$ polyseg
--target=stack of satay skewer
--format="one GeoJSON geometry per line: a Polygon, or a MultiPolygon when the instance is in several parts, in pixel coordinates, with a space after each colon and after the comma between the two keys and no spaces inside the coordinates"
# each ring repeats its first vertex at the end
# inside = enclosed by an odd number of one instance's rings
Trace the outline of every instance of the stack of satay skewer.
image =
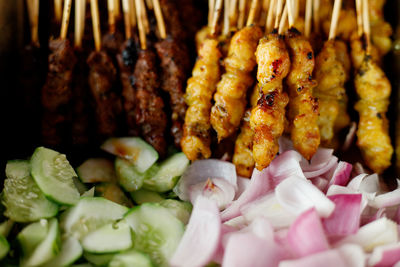
{"type": "MultiPolygon", "coordinates": [[[[99,1],[90,0],[90,12],[93,25],[94,51],[82,53],[87,0],[75,0],[75,48],[70,44],[67,36],[72,0],[64,0],[60,37],[50,41],[49,70],[42,92],[43,115],[42,132],[47,144],[55,146],[72,135],[74,144],[88,143],[95,131],[98,140],[117,135],[141,136],[161,154],[165,155],[169,144],[177,146],[192,160],[213,157],[218,144],[230,139],[234,147],[228,148],[225,159],[232,159],[240,176],[250,177],[254,167],[261,170],[269,165],[279,151],[279,140],[282,135],[290,136],[294,147],[305,158],[310,160],[320,145],[339,149],[343,145],[338,134],[349,129],[351,119],[358,122],[357,142],[367,166],[373,171],[381,173],[389,166],[393,150],[388,133],[387,109],[390,92],[390,84],[379,67],[381,57],[389,50],[391,29],[383,20],[381,4],[370,4],[370,19],[366,17],[368,1],[354,3],[324,0],[263,0],[209,1],[208,25],[197,33],[196,42],[198,57],[190,79],[186,80],[190,63],[189,50],[186,41],[188,35],[179,24],[179,12],[174,3],[166,0],[138,0],[108,1],[108,31],[101,39],[99,1]],[[351,91],[353,82],[359,99],[355,107],[360,116],[351,118],[351,107],[347,104],[355,101],[351,91]],[[91,126],[90,111],[94,111],[96,131],[91,126]],[[123,20],[125,42],[118,25],[123,20]]],[[[60,1],[56,1],[57,13],[60,18],[60,1]]]]}

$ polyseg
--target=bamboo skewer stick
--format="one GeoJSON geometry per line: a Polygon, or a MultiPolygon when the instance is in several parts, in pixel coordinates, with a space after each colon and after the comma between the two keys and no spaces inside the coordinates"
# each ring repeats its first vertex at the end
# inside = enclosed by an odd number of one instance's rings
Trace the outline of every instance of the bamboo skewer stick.
{"type": "Polygon", "coordinates": [[[363,33],[363,17],[362,4],[362,0],[356,0],[356,5],[357,23],[357,32],[359,37],[361,37],[363,33]]]}
{"type": "Polygon", "coordinates": [[[247,26],[249,26],[254,23],[255,19],[255,17],[258,7],[258,0],[252,0],[250,9],[248,19],[246,25],[247,26]]]}
{"type": "Polygon", "coordinates": [[[136,17],[136,9],[134,0],[128,0],[129,2],[129,6],[130,20],[131,26],[132,28],[136,27],[137,22],[136,17]]]}
{"type": "Polygon", "coordinates": [[[259,20],[259,26],[265,26],[266,18],[268,12],[269,0],[263,0],[262,2],[262,6],[260,15],[259,20]]]}
{"type": "Polygon", "coordinates": [[[239,13],[237,26],[239,30],[240,29],[243,27],[245,18],[246,4],[246,0],[239,0],[239,13]]]}
{"type": "Polygon", "coordinates": [[[299,15],[299,0],[292,0],[293,10],[294,18],[293,16],[294,21],[296,21],[299,15]]]}
{"type": "Polygon", "coordinates": [[[154,1],[152,0],[146,0],[146,5],[149,10],[153,10],[154,8],[154,1]]]}
{"type": "Polygon", "coordinates": [[[221,13],[223,0],[217,0],[214,11],[212,23],[211,28],[211,35],[214,36],[216,35],[217,25],[217,23],[219,19],[220,13],[221,13]]]}
{"type": "Polygon", "coordinates": [[[313,0],[313,20],[314,32],[319,33],[320,31],[320,19],[319,14],[320,0],[313,0]]]}
{"type": "Polygon", "coordinates": [[[63,0],[55,0],[54,3],[54,11],[55,19],[57,23],[61,23],[62,17],[62,8],[63,0]]]}
{"type": "Polygon", "coordinates": [[[286,2],[280,23],[278,32],[279,34],[283,34],[283,32],[285,28],[287,22],[288,16],[288,3],[286,2]]]}
{"type": "Polygon", "coordinates": [[[332,17],[330,28],[329,36],[329,40],[333,40],[335,38],[338,21],[340,15],[340,11],[342,2],[341,0],[335,0],[334,5],[332,17]]]}
{"type": "Polygon", "coordinates": [[[121,15],[120,4],[120,0],[114,0],[114,16],[115,20],[119,19],[121,15]]]}
{"type": "Polygon", "coordinates": [[[152,0],[153,2],[154,10],[158,28],[160,35],[161,38],[164,39],[166,38],[166,29],[165,24],[160,6],[159,0],[152,0]]]}
{"type": "Polygon", "coordinates": [[[282,12],[283,0],[278,0],[276,14],[274,26],[274,29],[278,30],[279,26],[280,14],[281,16],[282,12]]]}
{"type": "Polygon", "coordinates": [[[26,2],[27,4],[28,14],[31,32],[31,41],[33,45],[39,46],[38,33],[39,13],[39,0],[27,0],[26,2]]]}
{"type": "Polygon", "coordinates": [[[215,0],[209,0],[208,3],[209,8],[208,11],[208,27],[212,27],[213,15],[214,14],[215,0]]]}
{"type": "Polygon", "coordinates": [[[70,17],[71,10],[72,0],[65,0],[64,5],[62,22],[61,29],[60,37],[61,39],[65,39],[67,34],[69,21],[70,17]]]}
{"type": "Polygon", "coordinates": [[[99,13],[98,4],[97,0],[91,0],[90,3],[92,19],[92,23],[94,36],[95,48],[96,51],[100,51],[101,49],[101,35],[100,24],[99,13]]]}
{"type": "Polygon", "coordinates": [[[148,19],[147,14],[146,6],[144,0],[141,0],[141,14],[143,17],[143,23],[145,30],[146,34],[149,34],[150,32],[150,27],[148,19]]]}
{"type": "Polygon", "coordinates": [[[310,37],[311,29],[312,11],[312,0],[306,0],[305,20],[305,30],[304,34],[306,38],[308,38],[310,37]]]}
{"type": "Polygon", "coordinates": [[[371,36],[370,30],[369,11],[369,5],[368,0],[363,0],[362,4],[363,18],[363,28],[365,36],[366,44],[366,55],[370,55],[371,51],[371,39],[370,34],[371,36]]]}
{"type": "Polygon", "coordinates": [[[287,0],[288,13],[289,27],[290,28],[292,28],[294,25],[294,9],[293,11],[294,6],[291,0],[287,0]]]}
{"type": "Polygon", "coordinates": [[[229,8],[229,22],[230,26],[234,26],[234,22],[237,18],[237,12],[236,8],[238,3],[238,0],[232,0],[229,8]]]}
{"type": "Polygon", "coordinates": [[[108,0],[107,2],[108,16],[109,32],[111,33],[115,33],[116,29],[115,24],[115,5],[114,7],[115,1],[113,0],[108,0]]]}
{"type": "Polygon", "coordinates": [[[229,19],[229,13],[230,7],[229,9],[230,0],[224,0],[224,11],[223,24],[223,28],[222,33],[224,36],[228,35],[230,26],[229,19]]]}
{"type": "Polygon", "coordinates": [[[272,31],[272,27],[274,12],[274,8],[276,4],[276,0],[271,0],[266,20],[266,28],[265,26],[266,32],[268,32],[272,31]]]}
{"type": "Polygon", "coordinates": [[[130,9],[129,0],[122,0],[123,16],[124,20],[125,34],[126,39],[130,39],[131,37],[131,31],[132,33],[131,24],[130,9]]]}
{"type": "Polygon", "coordinates": [[[141,9],[144,8],[141,0],[135,0],[136,10],[137,20],[139,32],[139,36],[141,47],[143,50],[147,49],[146,40],[146,34],[144,26],[143,17],[141,9]]]}
{"type": "Polygon", "coordinates": [[[75,24],[74,39],[75,47],[77,48],[81,48],[82,46],[82,41],[84,32],[85,22],[85,20],[86,0],[76,0],[75,3],[75,24]]]}

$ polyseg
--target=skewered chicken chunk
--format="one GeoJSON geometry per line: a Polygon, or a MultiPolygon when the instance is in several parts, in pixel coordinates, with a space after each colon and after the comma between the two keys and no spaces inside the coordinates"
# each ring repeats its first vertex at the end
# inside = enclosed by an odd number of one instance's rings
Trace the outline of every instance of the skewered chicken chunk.
{"type": "Polygon", "coordinates": [[[218,140],[221,140],[233,134],[239,126],[245,110],[246,104],[246,94],[248,89],[253,83],[253,79],[251,73],[256,64],[255,52],[258,42],[262,35],[262,31],[259,27],[252,26],[246,27],[235,33],[231,40],[229,48],[228,57],[224,60],[225,70],[226,70],[217,86],[217,91],[214,96],[215,103],[212,109],[210,121],[213,127],[216,131],[218,135],[218,140]]]}
{"type": "Polygon", "coordinates": [[[391,25],[384,20],[383,11],[383,7],[386,1],[387,0],[369,0],[369,12],[370,16],[371,34],[372,42],[376,47],[380,54],[382,56],[386,54],[390,51],[392,44],[390,37],[392,34],[392,30],[391,25]]]}
{"type": "Polygon", "coordinates": [[[300,34],[295,28],[291,28],[288,32],[286,41],[291,57],[291,69],[286,80],[288,86],[290,99],[289,104],[288,116],[290,121],[291,137],[294,146],[308,161],[315,154],[320,142],[320,135],[318,125],[318,100],[313,95],[313,89],[316,85],[316,81],[312,79],[312,75],[314,67],[314,58],[312,49],[310,44],[305,37],[300,34]]]}
{"type": "MultiPolygon", "coordinates": [[[[365,56],[365,50],[364,48],[365,46],[360,38],[356,32],[355,31],[350,40],[351,54],[350,52],[352,64],[354,69],[357,70],[360,68],[365,56]]],[[[379,54],[379,52],[375,46],[371,44],[370,49],[370,53],[371,59],[379,65],[381,64],[381,58],[379,54]]]]}
{"type": "Polygon", "coordinates": [[[357,133],[357,142],[367,166],[377,173],[382,173],[391,163],[391,158],[393,151],[388,131],[388,120],[386,114],[388,107],[391,90],[391,86],[389,81],[382,70],[373,62],[369,56],[366,56],[355,78],[355,87],[360,99],[356,104],[355,109],[359,112],[360,118],[357,133]]]}
{"type": "Polygon", "coordinates": [[[219,61],[221,57],[221,53],[218,48],[218,41],[213,39],[206,39],[199,49],[199,56],[192,73],[192,77],[188,80],[185,98],[188,107],[185,118],[183,137],[181,141],[182,150],[190,160],[194,160],[204,158],[209,158],[211,155],[210,145],[211,141],[210,134],[210,130],[211,126],[209,121],[211,108],[211,100],[217,84],[220,78],[220,70],[219,61]]]}
{"type": "Polygon", "coordinates": [[[286,77],[290,69],[290,58],[284,41],[277,33],[272,33],[261,39],[257,48],[256,55],[258,66],[257,77],[259,84],[261,94],[256,107],[252,109],[250,120],[250,125],[254,132],[253,149],[253,156],[256,163],[256,168],[260,170],[268,166],[278,152],[279,148],[278,139],[283,133],[285,121],[285,108],[289,100],[287,95],[283,90],[282,80],[286,77]]]}

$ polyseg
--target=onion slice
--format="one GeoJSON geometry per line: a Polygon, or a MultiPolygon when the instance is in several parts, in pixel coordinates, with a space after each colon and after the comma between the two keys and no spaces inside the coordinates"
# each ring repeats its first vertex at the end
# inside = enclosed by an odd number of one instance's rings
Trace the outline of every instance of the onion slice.
{"type": "Polygon", "coordinates": [[[342,161],[340,161],[334,172],[329,184],[332,185],[332,184],[346,186],[350,178],[350,176],[352,169],[352,165],[346,162],[342,161]]]}
{"type": "Polygon", "coordinates": [[[175,252],[170,261],[170,266],[183,267],[189,266],[198,267],[203,266],[209,263],[209,262],[213,257],[217,250],[221,234],[221,223],[219,211],[215,203],[205,197],[199,196],[196,200],[189,222],[182,238],[175,252]]]}
{"type": "Polygon", "coordinates": [[[395,243],[397,244],[393,244],[376,247],[373,251],[368,261],[368,265],[376,267],[381,266],[392,266],[396,263],[400,261],[400,243],[395,243]]]}

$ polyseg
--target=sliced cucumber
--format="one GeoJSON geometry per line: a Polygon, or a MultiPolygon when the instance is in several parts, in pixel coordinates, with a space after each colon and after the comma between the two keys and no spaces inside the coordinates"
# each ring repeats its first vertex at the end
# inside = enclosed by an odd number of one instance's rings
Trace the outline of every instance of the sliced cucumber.
{"type": "Polygon", "coordinates": [[[2,260],[8,253],[10,249],[10,246],[6,238],[2,235],[0,235],[0,260],[2,260]]]}
{"type": "Polygon", "coordinates": [[[140,267],[153,267],[153,265],[150,258],[147,254],[145,254],[133,249],[117,254],[113,257],[108,266],[111,267],[133,267],[131,266],[140,267]]]}
{"type": "Polygon", "coordinates": [[[77,177],[73,177],[73,180],[74,184],[78,191],[81,196],[87,191],[86,185],[82,183],[80,179],[77,177]]]}
{"type": "Polygon", "coordinates": [[[101,158],[92,158],[87,160],[83,163],[77,168],[77,172],[80,179],[85,183],[109,182],[116,182],[116,174],[115,174],[113,162],[107,159],[101,158]]]}
{"type": "Polygon", "coordinates": [[[132,192],[130,194],[132,198],[138,205],[149,202],[159,202],[165,199],[159,193],[145,189],[142,188],[142,189],[132,192]]]}
{"type": "Polygon", "coordinates": [[[80,195],[73,181],[73,177],[77,177],[77,175],[64,154],[61,154],[53,150],[42,147],[38,147],[34,152],[31,159],[31,173],[36,183],[46,196],[61,204],[69,205],[73,205],[78,202],[80,195]]]}
{"type": "Polygon", "coordinates": [[[109,223],[90,233],[84,237],[82,241],[82,245],[84,250],[92,253],[112,253],[122,251],[127,249],[132,246],[132,242],[131,231],[130,227],[125,220],[121,220],[121,221],[109,223]]]}
{"type": "Polygon", "coordinates": [[[93,186],[92,188],[84,192],[81,196],[82,197],[94,197],[96,188],[93,186]]]}
{"type": "Polygon", "coordinates": [[[118,180],[120,185],[128,192],[137,190],[141,188],[143,184],[144,179],[146,178],[146,174],[147,172],[142,173],[138,171],[136,167],[129,161],[121,158],[116,158],[115,163],[115,168],[118,180]]]}
{"type": "Polygon", "coordinates": [[[82,197],[79,201],[76,206],[69,208],[65,213],[61,215],[61,222],[60,220],[61,227],[67,235],[71,235],[79,240],[80,240],[87,234],[106,224],[122,218],[128,210],[128,208],[103,198],[99,197],[82,197]]]}
{"type": "Polygon", "coordinates": [[[18,161],[9,161],[6,166],[6,175],[7,179],[5,179],[4,184],[3,197],[2,202],[6,208],[5,215],[12,220],[18,222],[29,222],[36,221],[42,218],[48,218],[56,215],[58,211],[58,205],[46,198],[30,175],[30,166],[28,161],[16,160],[18,161]]]}
{"type": "Polygon", "coordinates": [[[156,266],[168,266],[168,262],[179,243],[184,231],[184,224],[174,216],[165,208],[155,203],[145,203],[140,206],[133,208],[125,217],[128,224],[130,225],[134,232],[134,248],[149,255],[156,266]]]}
{"type": "Polygon", "coordinates": [[[183,173],[186,169],[189,164],[189,161],[184,153],[178,153],[173,155],[161,163],[159,169],[155,175],[149,176],[144,180],[143,184],[143,188],[159,192],[165,192],[171,190],[176,184],[179,178],[183,173]]]}
{"type": "Polygon", "coordinates": [[[192,208],[192,204],[189,202],[182,201],[170,199],[166,199],[158,203],[160,204],[160,205],[166,208],[177,218],[184,224],[186,225],[188,222],[191,214],[192,208]]]}
{"type": "Polygon", "coordinates": [[[17,239],[19,242],[23,253],[26,257],[32,253],[39,243],[43,241],[45,238],[48,232],[49,228],[48,221],[44,219],[41,220],[37,222],[33,223],[32,223],[27,226],[17,235],[17,239]]]}
{"type": "Polygon", "coordinates": [[[144,173],[148,169],[156,162],[158,158],[158,154],[154,148],[140,138],[136,137],[127,137],[123,138],[110,138],[100,147],[104,150],[119,157],[123,158],[131,162],[137,169],[140,173],[144,173]]]}
{"type": "Polygon", "coordinates": [[[96,186],[96,195],[103,197],[118,204],[128,207],[133,207],[133,205],[131,201],[117,184],[109,183],[103,183],[96,186]]]}
{"type": "Polygon", "coordinates": [[[110,261],[112,260],[115,255],[115,253],[101,254],[97,254],[86,252],[84,250],[83,256],[87,261],[95,265],[96,266],[107,266],[110,261]]]}
{"type": "Polygon", "coordinates": [[[21,266],[37,266],[41,265],[55,257],[58,253],[60,248],[60,244],[59,234],[58,223],[57,219],[53,218],[49,220],[49,228],[46,237],[37,246],[28,257],[24,257],[21,261],[21,266]]]}
{"type": "Polygon", "coordinates": [[[14,221],[10,220],[7,220],[3,222],[0,225],[0,235],[5,236],[3,237],[7,237],[9,233],[14,225],[14,221]]]}
{"type": "Polygon", "coordinates": [[[79,259],[82,255],[83,250],[78,240],[72,237],[67,237],[66,239],[62,241],[60,253],[55,257],[49,261],[44,264],[43,267],[53,267],[57,266],[58,267],[69,266],[79,259]]]}

